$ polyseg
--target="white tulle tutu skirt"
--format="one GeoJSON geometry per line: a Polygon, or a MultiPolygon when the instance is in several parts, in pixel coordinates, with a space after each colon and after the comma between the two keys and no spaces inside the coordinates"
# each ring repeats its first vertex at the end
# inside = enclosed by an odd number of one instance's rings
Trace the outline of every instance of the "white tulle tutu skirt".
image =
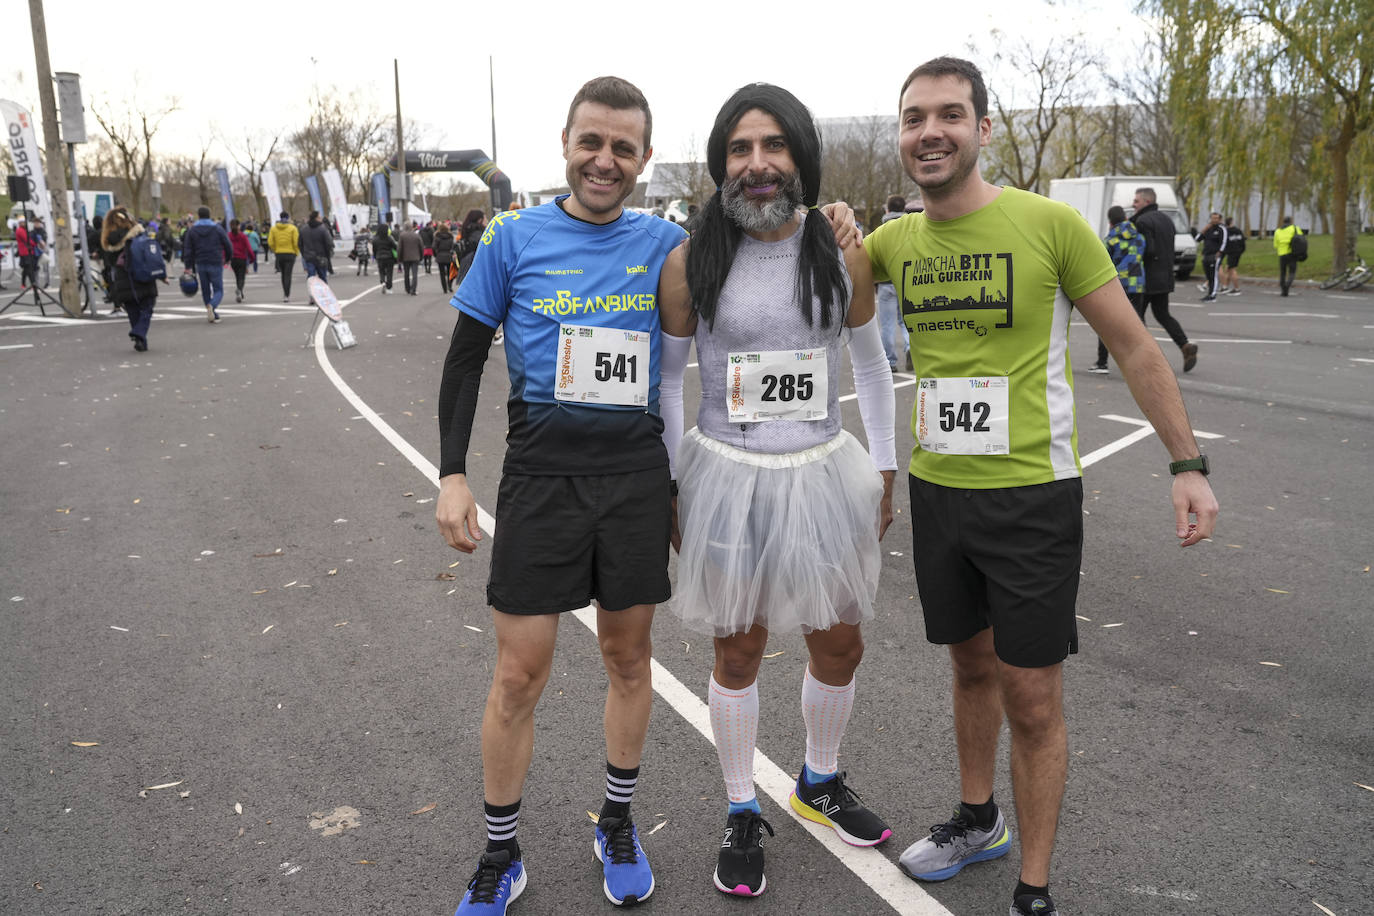
{"type": "Polygon", "coordinates": [[[774,454],[745,451],[710,438],[693,428],[682,438],[677,460],[679,523],[682,539],[672,610],[691,628],[715,636],[727,636],[760,624],[775,632],[804,632],[871,619],[881,563],[878,541],[878,516],[883,484],[866,451],[854,437],[842,430],[834,440],[798,453],[774,454]]]}

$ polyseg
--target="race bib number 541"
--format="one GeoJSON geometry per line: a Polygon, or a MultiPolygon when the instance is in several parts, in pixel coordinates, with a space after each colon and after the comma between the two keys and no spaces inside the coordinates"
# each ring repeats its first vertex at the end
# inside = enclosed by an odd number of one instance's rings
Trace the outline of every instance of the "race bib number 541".
{"type": "Polygon", "coordinates": [[[1009,379],[1004,376],[985,377],[922,378],[918,385],[916,412],[916,432],[919,445],[923,450],[936,453],[967,455],[1009,455],[1009,379]]]}
{"type": "Polygon", "coordinates": [[[556,356],[554,393],[557,400],[606,405],[647,406],[649,391],[650,336],[648,332],[565,324],[561,326],[556,356]]]}

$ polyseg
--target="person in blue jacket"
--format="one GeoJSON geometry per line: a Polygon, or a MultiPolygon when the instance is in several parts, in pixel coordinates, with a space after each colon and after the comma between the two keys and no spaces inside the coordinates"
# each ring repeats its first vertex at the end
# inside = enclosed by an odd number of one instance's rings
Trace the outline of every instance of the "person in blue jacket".
{"type": "Polygon", "coordinates": [[[209,208],[202,205],[197,212],[198,220],[183,233],[182,256],[186,271],[196,273],[207,314],[207,321],[214,323],[221,319],[216,310],[223,297],[223,266],[232,256],[232,247],[228,234],[222,225],[212,220],[209,208]]]}

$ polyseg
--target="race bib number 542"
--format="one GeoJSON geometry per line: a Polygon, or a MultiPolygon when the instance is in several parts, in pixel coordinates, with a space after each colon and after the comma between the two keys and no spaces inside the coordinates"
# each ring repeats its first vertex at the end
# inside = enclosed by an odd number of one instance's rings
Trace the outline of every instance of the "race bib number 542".
{"type": "Polygon", "coordinates": [[[560,331],[556,356],[554,393],[557,400],[606,405],[647,406],[649,391],[650,336],[649,332],[563,324],[560,331]]]}
{"type": "Polygon", "coordinates": [[[984,377],[922,378],[918,385],[916,412],[916,433],[920,448],[929,452],[965,455],[1009,455],[1009,379],[1004,376],[984,377]]]}

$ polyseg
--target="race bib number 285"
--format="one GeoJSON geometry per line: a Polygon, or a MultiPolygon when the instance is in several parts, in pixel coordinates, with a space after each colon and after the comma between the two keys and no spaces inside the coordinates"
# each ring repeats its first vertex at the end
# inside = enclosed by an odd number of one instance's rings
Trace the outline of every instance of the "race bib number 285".
{"type": "Polygon", "coordinates": [[[555,399],[607,405],[644,406],[648,405],[650,338],[649,332],[563,324],[560,329],[555,370],[555,399]]]}
{"type": "Polygon", "coordinates": [[[918,386],[916,410],[917,441],[923,450],[938,453],[966,455],[1009,455],[1009,379],[1004,376],[985,377],[921,378],[918,386]]]}
{"type": "Polygon", "coordinates": [[[764,422],[782,419],[801,421],[822,420],[828,415],[828,383],[827,352],[824,348],[812,350],[735,352],[728,353],[726,386],[728,419],[732,422],[764,422]]]}

